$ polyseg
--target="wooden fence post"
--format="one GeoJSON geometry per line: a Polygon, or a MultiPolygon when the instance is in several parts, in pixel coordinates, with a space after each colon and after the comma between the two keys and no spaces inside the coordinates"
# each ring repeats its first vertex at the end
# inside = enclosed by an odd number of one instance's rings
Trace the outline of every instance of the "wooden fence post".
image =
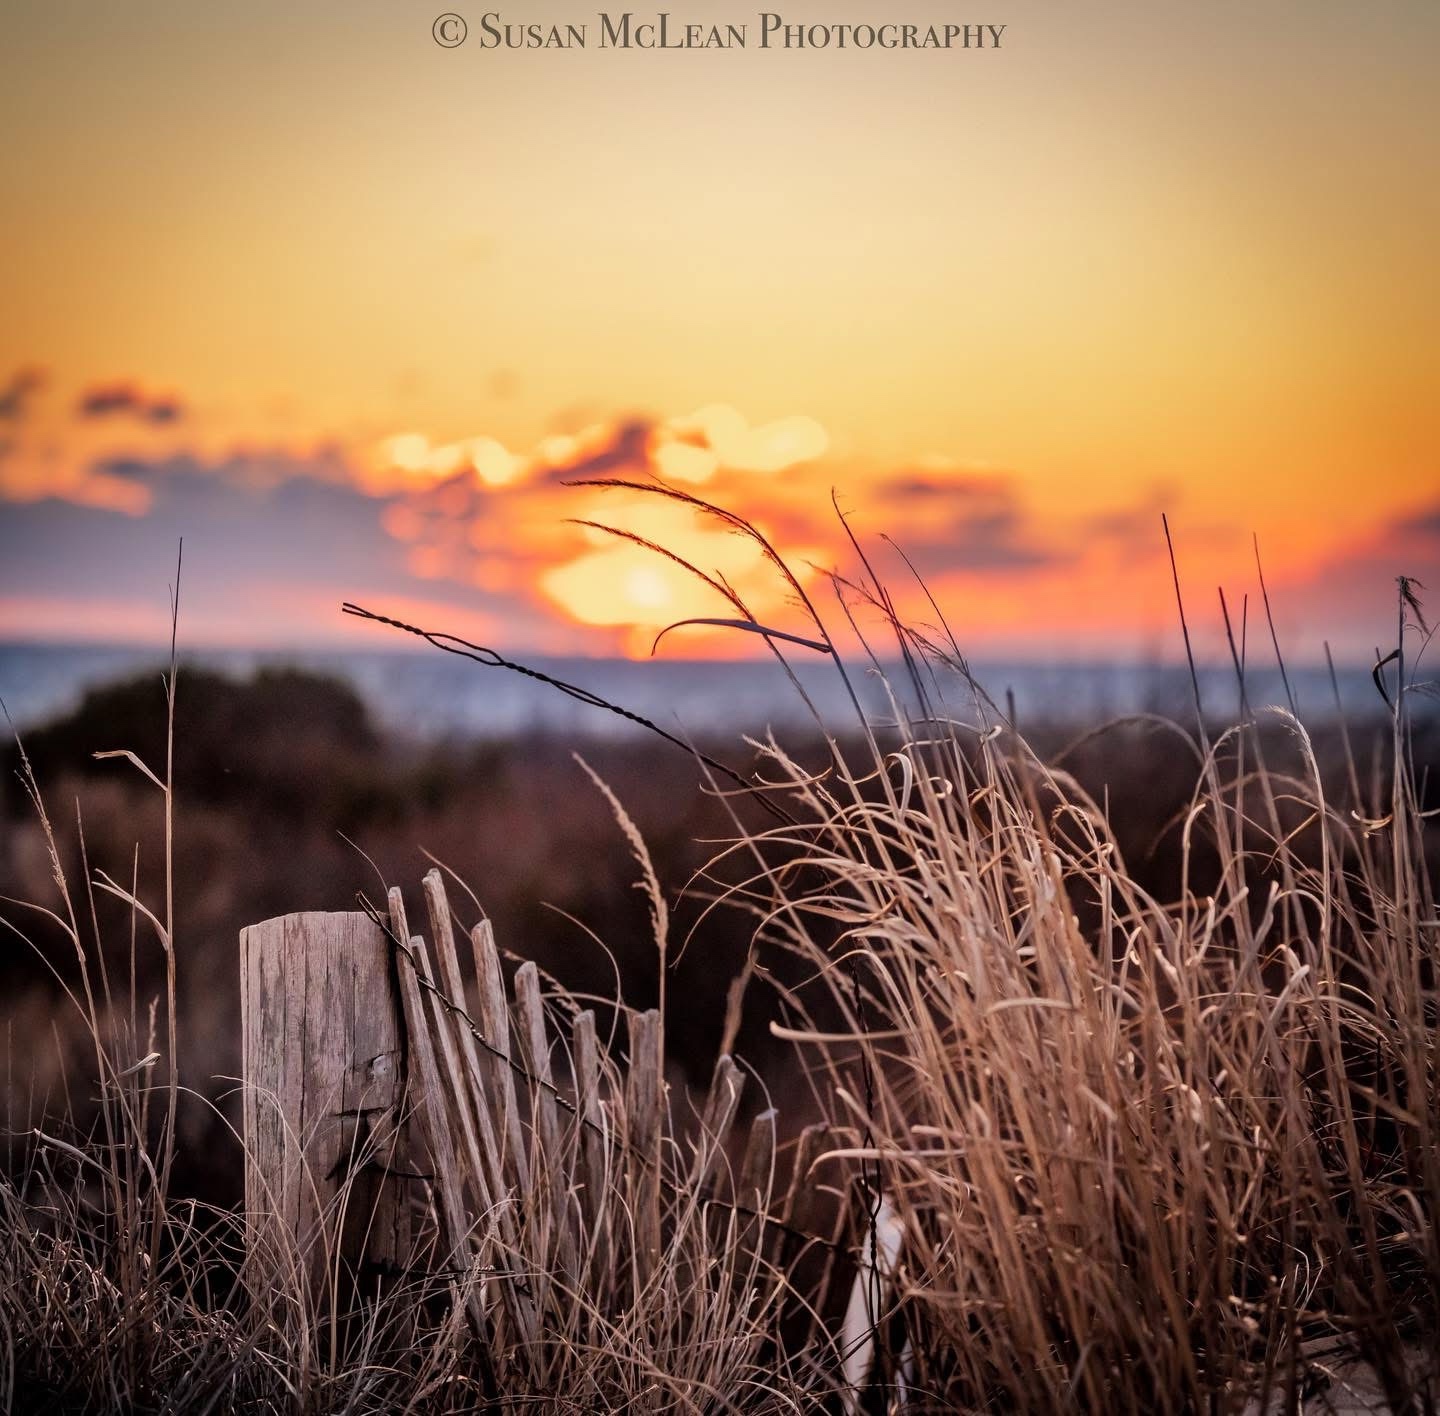
{"type": "Polygon", "coordinates": [[[373,1290],[378,1276],[408,1263],[411,1256],[405,1116],[405,1059],[390,949],[383,931],[367,914],[355,913],[295,913],[248,927],[240,935],[247,1247],[253,1271],[271,1283],[298,1276],[319,1302],[339,1284],[373,1290]]]}

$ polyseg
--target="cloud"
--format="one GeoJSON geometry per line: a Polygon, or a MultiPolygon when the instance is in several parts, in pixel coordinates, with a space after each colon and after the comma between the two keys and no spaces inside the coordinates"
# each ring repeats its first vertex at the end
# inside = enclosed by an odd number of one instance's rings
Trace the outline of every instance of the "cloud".
{"type": "Polygon", "coordinates": [[[191,643],[353,641],[354,626],[339,613],[343,598],[367,598],[427,613],[436,628],[459,624],[543,636],[554,629],[526,604],[467,585],[428,582],[407,564],[406,548],[380,524],[387,502],[334,477],[332,463],[253,451],[208,463],[186,452],[150,462],[134,459],[106,464],[102,472],[140,490],[149,506],[143,517],[51,497],[8,505],[0,519],[0,635],[32,637],[68,620],[73,637],[161,623],[179,540],[186,542],[182,620],[191,643]]]}
{"type": "Polygon", "coordinates": [[[1182,489],[1171,482],[1156,482],[1130,502],[1083,518],[1077,532],[1088,547],[1108,552],[1118,562],[1132,563],[1166,557],[1167,553],[1163,518],[1168,518],[1178,549],[1192,553],[1202,549],[1217,550],[1233,546],[1238,541],[1248,542],[1237,527],[1212,520],[1198,521],[1179,515],[1186,501],[1182,489]]]}
{"type": "Polygon", "coordinates": [[[127,418],[154,425],[167,425],[179,422],[185,415],[184,405],[175,396],[149,394],[132,382],[120,381],[90,387],[82,391],[75,405],[75,416],[82,421],[116,418],[127,418]]]}
{"type": "Polygon", "coordinates": [[[1377,646],[1394,647],[1399,613],[1398,577],[1403,575],[1418,583],[1427,618],[1434,619],[1426,591],[1440,591],[1440,510],[1439,506],[1395,519],[1325,559],[1318,567],[1276,580],[1270,587],[1270,596],[1283,644],[1298,640],[1313,647],[1328,639],[1338,652],[1369,659],[1377,646]]]}
{"type": "Polygon", "coordinates": [[[722,471],[775,475],[818,460],[828,449],[829,438],[821,424],[805,416],[787,416],[753,426],[741,413],[725,404],[711,404],[661,425],[650,451],[659,475],[682,482],[705,483],[722,471]]]}
{"type": "Polygon", "coordinates": [[[916,501],[931,505],[944,497],[982,491],[995,485],[994,478],[957,479],[941,482],[918,473],[911,473],[896,476],[881,482],[876,489],[877,496],[884,501],[901,504],[916,501]]]}
{"type": "MultiPolygon", "coordinates": [[[[929,456],[888,471],[830,461],[826,429],[801,414],[756,421],[721,403],[669,418],[633,415],[596,419],[516,448],[487,433],[441,443],[414,429],[367,441],[237,445],[199,419],[157,425],[143,411],[158,402],[129,383],[82,394],[89,415],[26,431],[1,473],[0,633],[40,634],[23,623],[93,622],[101,637],[162,611],[177,540],[185,535],[191,641],[349,640],[355,628],[337,617],[339,600],[355,599],[448,629],[458,624],[531,651],[648,653],[656,630],[685,618],[734,614],[722,595],[676,562],[588,523],[609,525],[667,549],[733,588],[753,615],[781,629],[812,630],[790,584],[754,542],[685,501],[624,489],[561,485],[606,478],[668,486],[746,515],[812,592],[824,591],[825,570],[856,574],[855,551],[831,501],[833,487],[853,488],[851,525],[893,584],[901,614],[931,613],[919,586],[878,537],[888,534],[937,594],[954,597],[984,633],[1022,629],[1035,604],[1078,605],[1076,586],[1102,566],[1105,594],[1153,508],[1123,508],[1087,535],[1038,515],[1017,472],[1002,467],[929,456]]],[[[727,632],[694,628],[672,643],[674,653],[751,652],[754,644],[727,632]]]]}
{"type": "Polygon", "coordinates": [[[555,484],[581,479],[613,477],[644,472],[649,467],[652,424],[646,419],[632,416],[620,419],[611,426],[595,425],[576,435],[556,435],[543,440],[537,447],[534,460],[537,470],[545,481],[555,484]]]}
{"type": "Polygon", "coordinates": [[[34,395],[44,388],[47,379],[42,371],[32,366],[17,369],[0,389],[0,422],[20,422],[25,418],[34,395]]]}
{"type": "Polygon", "coordinates": [[[1173,516],[1182,497],[1179,489],[1172,485],[1161,483],[1153,486],[1132,503],[1101,512],[1087,519],[1083,530],[1087,537],[1110,546],[1126,555],[1154,555],[1163,549],[1162,515],[1173,516]]]}
{"type": "Polygon", "coordinates": [[[1424,539],[1434,538],[1440,540],[1440,502],[1433,506],[1398,521],[1395,529],[1400,536],[1412,536],[1424,539]]]}
{"type": "MultiPolygon", "coordinates": [[[[815,420],[794,414],[755,424],[727,405],[713,404],[667,420],[627,416],[544,438],[523,452],[481,435],[436,447],[416,432],[385,439],[365,460],[371,490],[392,492],[381,525],[407,547],[407,565],[421,578],[462,583],[529,601],[539,597],[562,622],[605,629],[632,653],[647,653],[656,630],[681,619],[735,613],[720,594],[678,564],[639,544],[575,522],[608,525],[665,548],[732,587],[752,613],[781,627],[797,616],[792,588],[754,543],[717,519],[679,500],[627,489],[575,487],[591,477],[665,486],[744,513],[805,581],[854,561],[853,547],[831,503],[831,489],[844,473],[823,460],[830,439],[815,420]]],[[[877,481],[865,470],[867,522],[894,537],[923,577],[987,577],[1003,582],[1070,564],[1076,555],[1044,539],[1022,495],[1020,479],[1005,469],[928,457],[877,481]]],[[[720,648],[713,633],[701,644],[698,649],[720,648]]]]}
{"type": "Polygon", "coordinates": [[[1043,542],[1023,502],[1015,475],[954,465],[927,474],[924,470],[902,472],[880,482],[872,494],[883,529],[922,576],[953,573],[1021,573],[1054,567],[1075,559],[1072,553],[1043,542]]]}
{"type": "Polygon", "coordinates": [[[1025,516],[1018,508],[1010,507],[970,513],[956,513],[925,534],[910,533],[894,539],[914,567],[923,575],[957,572],[974,574],[995,572],[1020,573],[1057,567],[1075,559],[1075,554],[1036,543],[1025,516]]]}

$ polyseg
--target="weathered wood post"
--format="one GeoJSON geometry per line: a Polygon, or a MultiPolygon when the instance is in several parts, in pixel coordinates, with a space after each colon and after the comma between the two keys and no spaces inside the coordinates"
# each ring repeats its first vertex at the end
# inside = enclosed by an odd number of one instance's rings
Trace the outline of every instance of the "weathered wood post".
{"type": "Polygon", "coordinates": [[[380,926],[364,913],[295,913],[248,927],[240,935],[247,1248],[252,1271],[263,1282],[299,1277],[321,1303],[337,1284],[348,1294],[356,1283],[372,1292],[378,1275],[408,1263],[410,1256],[403,1038],[388,942],[380,926]]]}

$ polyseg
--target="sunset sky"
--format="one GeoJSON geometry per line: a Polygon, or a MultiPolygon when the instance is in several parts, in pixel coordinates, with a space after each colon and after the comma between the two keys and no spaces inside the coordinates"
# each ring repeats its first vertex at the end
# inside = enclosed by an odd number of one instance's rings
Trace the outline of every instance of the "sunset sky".
{"type": "MultiPolygon", "coordinates": [[[[805,627],[755,549],[669,503],[562,486],[585,474],[664,480],[752,517],[834,611],[821,571],[855,565],[831,505],[832,488],[862,539],[887,534],[910,554],[968,649],[1012,656],[1175,654],[1180,649],[1160,515],[1168,512],[1204,651],[1216,652],[1217,584],[1255,611],[1257,534],[1281,633],[1299,658],[1393,641],[1395,574],[1440,584],[1440,8],[1432,0],[1073,4],[808,1],[779,7],[789,22],[980,21],[1007,25],[997,51],[483,52],[475,42],[484,10],[457,0],[217,5],[20,0],[0,20],[0,548],[0,639],[146,641],[163,637],[176,540],[186,537],[183,632],[192,644],[366,644],[379,633],[338,614],[345,598],[512,649],[647,654],[657,626],[728,609],[669,562],[567,521],[598,518],[664,543],[727,577],[766,620],[805,627]],[[445,7],[469,19],[469,42],[443,50],[430,28],[445,7]]],[[[687,629],[663,653],[754,652],[745,636],[687,629]]],[[[598,24],[595,7],[535,0],[506,20],[598,24]]],[[[758,12],[727,0],[678,18],[758,27],[758,12]]],[[[930,616],[911,580],[897,576],[901,609],[930,616]]]]}

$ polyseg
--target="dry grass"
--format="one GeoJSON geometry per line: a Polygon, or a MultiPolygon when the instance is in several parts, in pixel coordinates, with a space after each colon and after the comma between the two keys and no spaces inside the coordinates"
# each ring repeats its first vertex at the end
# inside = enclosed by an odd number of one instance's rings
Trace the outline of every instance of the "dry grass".
{"type": "MultiPolygon", "coordinates": [[[[377,1293],[328,1307],[299,1280],[238,1285],[235,1220],[173,1203],[164,1183],[174,1145],[173,1013],[145,1023],[90,970],[79,908],[54,854],[61,926],[83,964],[77,1004],[95,1039],[87,1081],[104,1100],[95,1134],[35,1139],[19,1175],[0,1190],[0,1394],[14,1409],[253,1410],[920,1410],[1240,1411],[1257,1395],[1294,1410],[1321,1347],[1338,1338],[1376,1367],[1394,1411],[1434,1410],[1440,1375],[1415,1355],[1436,1350],[1440,1292],[1436,908],[1401,696],[1396,697],[1394,775],[1364,813],[1328,802],[1305,728],[1287,712],[1283,761],[1247,718],[1213,743],[1168,725],[1176,753],[1196,755],[1201,783],[1176,831],[1188,883],[1158,900],[1137,883],[1100,806],[1057,766],[1039,761],[987,703],[970,727],[946,705],[973,691],[954,645],[889,621],[911,672],[888,725],[862,724],[861,752],[833,747],[820,773],[765,743],[770,827],[744,829],[716,862],[711,890],[753,921],[751,964],[730,995],[747,1008],[781,956],[807,964],[809,981],[776,990],[797,1063],[824,1128],[776,1160],[771,1118],[726,1150],[737,1068],[722,1058],[703,1119],[664,1072],[664,1012],[604,1011],[525,970],[511,1001],[481,937],[475,978],[451,975],[432,881],[428,952],[394,895],[385,918],[411,978],[436,1070],[418,1103],[431,1150],[453,1150],[418,1207],[427,1261],[377,1293]]],[[[642,866],[662,972],[669,948],[666,900],[629,826],[642,866]]],[[[136,923],[170,944],[165,921],[131,898],[136,923]]],[[[819,647],[833,642],[807,599],[819,647]]]]}
{"type": "Polygon", "coordinates": [[[974,749],[909,725],[869,782],[841,770],[821,782],[775,753],[803,826],[773,831],[787,864],[760,870],[744,890],[765,917],[760,948],[789,948],[813,963],[827,1012],[844,1020],[812,1031],[813,998],[797,993],[795,1040],[811,1056],[819,1100],[899,1232],[898,1257],[884,1285],[893,1332],[890,1379],[946,1408],[1200,1410],[1264,1384],[1297,1384],[1303,1343],[1346,1335],[1383,1375],[1395,1410],[1409,1409],[1406,1339],[1433,1341],[1440,1263],[1433,1222],[1439,1195],[1434,908],[1419,862],[1419,826],[1409,785],[1398,782],[1387,823],[1346,822],[1325,805],[1297,723],[1301,777],[1220,758],[1233,737],[1209,753],[1207,783],[1180,829],[1210,836],[1224,863],[1215,893],[1157,902],[1135,886],[1099,812],[1058,772],[1007,754],[996,736],[974,749]]]}

